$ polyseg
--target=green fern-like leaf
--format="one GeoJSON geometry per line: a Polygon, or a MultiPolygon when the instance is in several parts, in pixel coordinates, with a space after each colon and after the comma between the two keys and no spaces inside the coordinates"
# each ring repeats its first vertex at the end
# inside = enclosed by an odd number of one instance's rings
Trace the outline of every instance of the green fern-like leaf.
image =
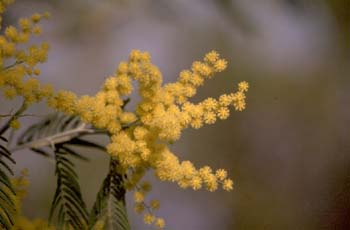
{"type": "Polygon", "coordinates": [[[59,113],[50,116],[26,130],[19,138],[19,145],[28,147],[33,151],[44,156],[54,157],[56,164],[57,185],[50,211],[50,221],[56,218],[59,229],[79,230],[87,228],[88,213],[80,189],[78,176],[74,168],[74,164],[71,160],[72,157],[81,160],[88,160],[88,158],[77,151],[74,147],[83,147],[99,149],[105,151],[104,147],[98,144],[89,141],[82,138],[85,135],[90,133],[85,131],[85,124],[77,118],[72,116],[67,116],[59,113]]]}
{"type": "Polygon", "coordinates": [[[0,136],[0,229],[10,230],[12,228],[14,217],[16,210],[13,198],[15,197],[15,192],[12,186],[11,181],[8,175],[14,175],[9,164],[10,163],[15,165],[15,161],[12,159],[11,154],[4,144],[7,140],[4,137],[0,136]]]}
{"type": "Polygon", "coordinates": [[[124,182],[124,176],[119,174],[117,170],[118,161],[111,159],[110,167],[109,172],[103,183],[101,188],[97,195],[97,197],[91,212],[89,220],[89,229],[95,229],[95,225],[101,225],[104,229],[109,230],[130,230],[130,226],[128,221],[126,208],[125,203],[125,189],[123,184],[124,182]]]}
{"type": "Polygon", "coordinates": [[[86,206],[83,200],[78,181],[78,176],[74,169],[74,165],[68,157],[72,155],[70,152],[58,145],[55,152],[56,166],[57,186],[54,197],[51,207],[49,220],[51,221],[55,213],[57,214],[58,224],[58,229],[78,229],[76,230],[86,229],[87,225],[87,218],[88,214],[87,211],[86,206]]]}

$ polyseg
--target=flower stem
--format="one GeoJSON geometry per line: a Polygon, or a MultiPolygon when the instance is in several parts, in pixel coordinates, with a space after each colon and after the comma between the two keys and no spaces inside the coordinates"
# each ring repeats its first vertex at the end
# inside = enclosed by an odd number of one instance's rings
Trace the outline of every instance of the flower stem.
{"type": "Polygon", "coordinates": [[[7,122],[0,130],[0,136],[4,134],[8,129],[9,128],[12,121],[16,119],[27,109],[27,105],[23,102],[21,106],[11,117],[7,122]]]}

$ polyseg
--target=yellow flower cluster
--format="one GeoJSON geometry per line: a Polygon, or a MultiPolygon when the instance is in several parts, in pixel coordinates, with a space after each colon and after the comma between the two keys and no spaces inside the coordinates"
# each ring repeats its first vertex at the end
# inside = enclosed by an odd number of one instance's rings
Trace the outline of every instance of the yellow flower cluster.
{"type": "MultiPolygon", "coordinates": [[[[238,87],[238,91],[234,93],[221,95],[218,99],[209,98],[197,104],[192,103],[187,100],[195,94],[198,86],[202,85],[205,79],[211,78],[215,72],[219,72],[225,69],[227,64],[214,50],[205,56],[204,62],[194,62],[190,70],[181,71],[178,82],[162,85],[162,77],[159,70],[151,64],[149,55],[136,50],[131,52],[128,62],[122,62],[117,71],[117,77],[121,73],[138,82],[141,99],[133,116],[138,122],[112,135],[111,142],[107,147],[108,152],[113,156],[117,157],[125,168],[133,167],[140,174],[144,173],[148,168],[153,168],[159,179],[176,182],[183,188],[191,187],[196,190],[205,185],[209,191],[215,191],[221,183],[225,190],[232,190],[232,181],[223,176],[223,169],[216,174],[207,166],[197,170],[190,161],[180,162],[176,156],[168,148],[167,144],[179,139],[183,129],[188,127],[199,128],[204,124],[213,124],[218,119],[226,119],[229,115],[229,105],[240,111],[245,108],[245,93],[248,89],[248,83],[242,81],[238,87]]],[[[136,175],[130,178],[135,185],[143,175],[136,175]]]]}
{"type": "Polygon", "coordinates": [[[170,150],[167,144],[180,138],[182,130],[189,127],[199,128],[206,124],[213,124],[219,119],[227,119],[229,115],[229,107],[231,106],[238,111],[242,111],[245,107],[245,93],[248,89],[248,82],[239,83],[237,92],[222,95],[217,99],[209,98],[197,104],[190,103],[188,99],[194,96],[198,87],[207,79],[212,78],[214,73],[222,71],[226,68],[227,62],[214,51],[207,54],[203,62],[195,61],[190,70],[181,71],[178,82],[162,85],[162,76],[157,67],[152,64],[148,53],[144,53],[133,49],[127,62],[121,62],[115,74],[107,78],[100,92],[93,96],[84,95],[80,97],[69,91],[60,91],[48,100],[50,106],[66,113],[79,116],[84,121],[102,129],[107,129],[111,137],[111,142],[107,147],[107,152],[119,160],[125,173],[130,169],[134,169],[131,174],[129,184],[131,189],[141,178],[145,171],[151,168],[155,170],[155,174],[160,180],[177,182],[181,188],[191,187],[196,191],[204,186],[210,191],[215,191],[221,184],[225,190],[230,190],[234,187],[232,181],[226,178],[225,170],[218,170],[215,174],[208,165],[197,170],[189,160],[181,162],[170,150]],[[123,109],[124,103],[122,97],[130,95],[133,89],[132,80],[137,81],[141,99],[134,112],[128,112],[123,109]]]}
{"type": "MultiPolygon", "coordinates": [[[[203,187],[210,191],[216,191],[220,185],[226,191],[233,190],[233,181],[227,178],[227,172],[222,169],[213,171],[208,165],[198,169],[189,161],[180,161],[174,153],[173,154],[167,145],[179,139],[183,130],[189,127],[199,128],[206,124],[214,124],[218,119],[222,120],[228,118],[231,106],[238,111],[242,111],[246,107],[245,94],[249,87],[247,82],[239,82],[237,92],[221,95],[218,99],[210,98],[196,104],[192,103],[187,100],[195,95],[198,87],[203,84],[204,80],[212,78],[214,73],[223,71],[227,67],[227,62],[219,57],[218,52],[212,51],[206,55],[203,62],[196,61],[192,65],[191,70],[182,71],[177,82],[162,85],[162,76],[158,68],[151,63],[150,55],[134,49],[130,54],[128,61],[120,63],[114,75],[107,78],[99,92],[94,96],[85,95],[80,97],[69,91],[60,91],[48,100],[50,106],[68,114],[79,116],[85,122],[90,123],[95,127],[109,131],[111,141],[107,146],[107,152],[119,161],[121,166],[121,173],[128,173],[128,179],[126,185],[127,189],[134,189],[147,170],[152,169],[160,180],[176,182],[182,188],[190,188],[197,190],[203,187]],[[138,82],[138,89],[141,99],[134,112],[125,111],[123,98],[131,94],[133,88],[132,81],[138,82]]],[[[145,191],[137,190],[134,197],[136,204],[136,211],[141,212],[145,207],[144,199],[145,191]]],[[[158,226],[162,226],[164,221],[156,218],[148,212],[143,218],[146,223],[154,223],[158,226]]]]}
{"type": "MultiPolygon", "coordinates": [[[[23,46],[23,44],[27,43],[33,35],[38,35],[41,33],[41,29],[38,23],[44,18],[48,18],[49,14],[45,14],[35,14],[28,18],[23,18],[19,19],[17,27],[11,25],[4,28],[4,32],[0,37],[0,88],[6,98],[11,99],[17,96],[22,96],[26,106],[39,101],[44,98],[49,97],[52,93],[52,87],[49,85],[41,85],[39,81],[34,76],[40,74],[40,69],[37,68],[37,64],[47,61],[46,60],[49,47],[47,43],[43,43],[39,45],[23,46]]],[[[0,22],[1,20],[1,15],[5,10],[7,5],[13,2],[13,0],[0,0],[0,22]]]]}
{"type": "Polygon", "coordinates": [[[15,0],[0,0],[0,24],[2,21],[2,15],[5,11],[8,5],[12,4],[14,1],[15,0]]]}
{"type": "Polygon", "coordinates": [[[145,196],[151,189],[151,184],[147,182],[143,182],[140,186],[136,186],[136,188],[134,194],[134,200],[135,202],[134,209],[136,213],[140,214],[146,211],[144,215],[144,222],[149,225],[153,224],[157,229],[158,230],[162,230],[165,226],[165,221],[162,217],[157,217],[154,215],[154,211],[158,210],[160,205],[159,201],[157,200],[151,200],[149,204],[148,205],[145,201],[145,196]]]}

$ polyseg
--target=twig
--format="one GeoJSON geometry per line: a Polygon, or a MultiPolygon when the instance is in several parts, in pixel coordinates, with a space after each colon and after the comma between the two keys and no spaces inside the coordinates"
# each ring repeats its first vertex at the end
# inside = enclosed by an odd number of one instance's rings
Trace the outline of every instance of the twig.
{"type": "Polygon", "coordinates": [[[21,106],[16,112],[7,122],[0,130],[0,136],[4,134],[8,129],[9,128],[11,123],[13,120],[17,119],[17,117],[27,109],[27,106],[24,101],[21,106]]]}
{"type": "MultiPolygon", "coordinates": [[[[19,117],[44,117],[48,115],[31,114],[23,114],[21,115],[16,116],[19,117]]],[[[0,114],[0,118],[4,118],[13,116],[13,114],[0,114]]]]}
{"type": "Polygon", "coordinates": [[[10,65],[3,68],[3,70],[7,70],[19,64],[22,64],[24,62],[22,61],[17,62],[19,61],[16,61],[16,62],[10,65]]]}
{"type": "Polygon", "coordinates": [[[17,146],[10,150],[13,152],[26,148],[40,148],[48,146],[51,146],[53,149],[55,145],[56,145],[60,143],[68,141],[82,134],[90,133],[94,133],[94,129],[88,128],[86,128],[86,124],[84,122],[83,124],[74,129],[69,130],[56,134],[33,141],[20,145],[17,146]]]}

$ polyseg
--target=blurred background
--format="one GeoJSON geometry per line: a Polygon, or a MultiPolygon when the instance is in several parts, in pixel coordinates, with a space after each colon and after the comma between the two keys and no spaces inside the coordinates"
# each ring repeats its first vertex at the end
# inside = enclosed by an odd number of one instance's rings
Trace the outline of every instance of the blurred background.
{"type": "MultiPolygon", "coordinates": [[[[248,93],[248,108],[242,112],[234,112],[229,119],[198,130],[187,129],[180,140],[171,147],[181,158],[193,161],[197,167],[207,165],[217,168],[226,168],[235,182],[235,189],[231,192],[214,192],[183,190],[171,183],[158,183],[151,172],[147,177],[153,182],[154,188],[149,197],[160,199],[161,207],[157,214],[166,218],[167,229],[197,230],[274,229],[350,229],[350,0],[266,0],[262,1],[246,0],[88,0],[17,0],[6,16],[7,22],[15,21],[19,16],[28,16],[32,13],[50,11],[52,18],[43,24],[44,34],[40,40],[48,41],[51,45],[48,62],[42,65],[41,81],[55,85],[56,89],[67,89],[81,94],[95,94],[106,77],[114,72],[119,62],[126,59],[131,49],[139,49],[150,52],[153,61],[161,70],[166,82],[175,81],[180,71],[189,67],[194,60],[199,60],[210,50],[216,50],[230,62],[227,71],[219,74],[200,89],[193,101],[199,101],[209,96],[213,97],[232,91],[239,81],[248,81],[251,87],[248,93]]],[[[18,170],[24,167],[29,168],[31,185],[24,207],[25,214],[31,217],[47,217],[55,186],[54,164],[28,151],[22,151],[15,154],[18,170]]],[[[92,163],[79,163],[83,194],[91,206],[102,180],[107,173],[108,157],[100,153],[88,152],[92,163]]],[[[129,207],[129,216],[134,230],[153,229],[142,224],[142,218],[129,207]]],[[[38,104],[29,111],[40,115],[48,112],[44,105],[38,104]]],[[[3,111],[7,111],[14,102],[2,102],[3,111]]],[[[24,118],[25,125],[34,122],[34,118],[24,118]]],[[[133,202],[128,196],[128,204],[133,202]]]]}

